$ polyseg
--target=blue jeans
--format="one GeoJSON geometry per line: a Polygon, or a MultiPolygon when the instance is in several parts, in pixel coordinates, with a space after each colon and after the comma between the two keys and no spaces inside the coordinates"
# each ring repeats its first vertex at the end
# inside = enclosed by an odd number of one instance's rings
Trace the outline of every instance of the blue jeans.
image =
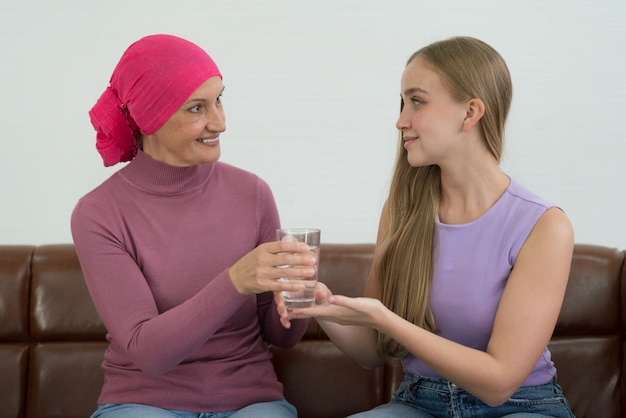
{"type": "Polygon", "coordinates": [[[176,410],[168,410],[150,406],[137,404],[120,404],[122,405],[110,404],[100,405],[90,418],[228,418],[297,418],[297,413],[295,407],[283,399],[275,401],[252,404],[238,410],[234,410],[222,412],[205,412],[201,413],[180,411],[176,410]]]}
{"type": "Polygon", "coordinates": [[[417,376],[407,372],[404,380],[389,403],[376,407],[370,411],[356,414],[350,417],[355,418],[485,418],[503,418],[542,417],[575,418],[568,403],[555,379],[547,384],[521,388],[502,405],[495,407],[490,407],[471,394],[442,378],[436,378],[417,376]]]}

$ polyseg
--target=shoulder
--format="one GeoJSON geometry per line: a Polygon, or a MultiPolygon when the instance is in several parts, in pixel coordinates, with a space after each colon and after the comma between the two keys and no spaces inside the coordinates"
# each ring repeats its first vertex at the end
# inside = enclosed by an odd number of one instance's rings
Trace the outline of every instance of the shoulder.
{"type": "Polygon", "coordinates": [[[545,211],[539,219],[533,229],[529,238],[538,239],[548,245],[555,245],[560,242],[567,247],[574,244],[574,236],[573,227],[568,217],[560,208],[553,206],[545,211]]]}
{"type": "Polygon", "coordinates": [[[221,191],[228,191],[229,195],[245,195],[249,199],[255,199],[256,202],[263,205],[268,202],[274,202],[274,196],[271,188],[267,182],[255,173],[223,162],[219,161],[214,164],[212,176],[213,182],[217,184],[221,191]]]}
{"type": "Polygon", "coordinates": [[[537,194],[515,180],[516,179],[511,178],[511,182],[509,187],[507,190],[507,194],[514,198],[519,204],[536,206],[545,208],[544,210],[556,205],[553,202],[537,194]]]}
{"type": "Polygon", "coordinates": [[[106,203],[114,200],[120,187],[124,182],[118,171],[114,173],[79,199],[75,207],[75,211],[79,208],[88,208],[101,207],[106,203]]]}
{"type": "Polygon", "coordinates": [[[532,232],[539,230],[549,232],[560,235],[563,234],[571,236],[572,226],[567,216],[562,208],[551,201],[539,195],[512,179],[509,189],[509,193],[519,201],[521,206],[535,206],[538,210],[538,218],[532,232]]]}
{"type": "Polygon", "coordinates": [[[517,182],[511,178],[511,183],[506,192],[506,197],[500,207],[500,216],[504,217],[514,224],[520,227],[528,228],[527,233],[533,228],[535,228],[539,220],[543,218],[547,211],[556,215],[548,215],[547,218],[560,217],[567,219],[562,208],[552,201],[543,197],[517,182]]]}
{"type": "Polygon", "coordinates": [[[533,216],[537,218],[532,227],[522,249],[526,253],[533,253],[535,257],[539,257],[543,255],[558,253],[565,256],[566,259],[573,249],[574,241],[574,234],[572,224],[562,208],[551,201],[542,197],[516,182],[512,179],[510,191],[520,202],[520,208],[536,213],[533,216]],[[529,209],[532,207],[536,208],[535,210],[529,209]]]}
{"type": "Polygon", "coordinates": [[[219,161],[214,163],[213,171],[213,175],[232,182],[242,182],[246,184],[268,184],[259,176],[252,172],[224,162],[219,161]]]}
{"type": "Polygon", "coordinates": [[[508,244],[508,255],[511,266],[515,264],[522,249],[536,248],[539,252],[544,251],[544,245],[549,245],[550,240],[559,239],[567,247],[569,240],[568,235],[571,235],[571,226],[563,210],[553,202],[530,190],[511,178],[511,183],[500,202],[496,206],[486,225],[482,225],[483,229],[481,234],[504,238],[508,244]]]}

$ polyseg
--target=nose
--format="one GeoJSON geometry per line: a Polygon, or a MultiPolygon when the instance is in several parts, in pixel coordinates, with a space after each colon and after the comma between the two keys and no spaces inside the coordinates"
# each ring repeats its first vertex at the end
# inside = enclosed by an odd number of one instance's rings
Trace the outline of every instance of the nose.
{"type": "Polygon", "coordinates": [[[223,108],[219,107],[215,107],[208,113],[206,127],[208,131],[223,133],[226,129],[225,120],[225,116],[223,108]]]}
{"type": "Polygon", "coordinates": [[[408,113],[405,109],[401,109],[400,114],[396,123],[396,128],[401,131],[402,131],[410,127],[410,119],[408,115],[406,114],[408,113]]]}

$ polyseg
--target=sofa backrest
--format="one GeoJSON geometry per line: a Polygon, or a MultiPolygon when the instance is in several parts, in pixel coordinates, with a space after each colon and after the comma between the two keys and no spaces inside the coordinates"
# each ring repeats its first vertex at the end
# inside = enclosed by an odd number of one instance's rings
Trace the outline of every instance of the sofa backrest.
{"type": "Polygon", "coordinates": [[[87,417],[94,411],[96,399],[103,381],[103,375],[100,365],[106,347],[105,330],[91,302],[73,246],[69,244],[34,246],[0,246],[0,377],[0,415],[4,414],[8,417],[57,418],[87,417]]]}
{"type": "MultiPolygon", "coordinates": [[[[87,417],[94,409],[103,378],[100,365],[106,345],[105,330],[90,300],[73,246],[69,244],[36,246],[0,246],[0,406],[0,417],[61,418],[87,417]]],[[[564,305],[550,345],[558,372],[558,379],[578,418],[593,417],[624,417],[624,367],[626,311],[622,308],[626,304],[624,252],[606,247],[577,244],[564,305]]],[[[384,366],[374,370],[366,370],[344,355],[326,337],[316,322],[312,321],[303,340],[292,350],[273,349],[276,372],[284,383],[286,397],[297,406],[301,418],[342,417],[387,401],[401,380],[403,372],[397,367],[384,366]]],[[[320,278],[336,293],[358,296],[362,293],[373,255],[373,244],[326,244],[321,247],[320,278]]]]}
{"type": "Polygon", "coordinates": [[[563,306],[551,341],[549,345],[558,374],[558,380],[571,403],[577,417],[626,417],[624,374],[626,369],[624,337],[626,333],[626,272],[624,268],[624,251],[600,246],[576,244],[570,276],[563,306]]]}

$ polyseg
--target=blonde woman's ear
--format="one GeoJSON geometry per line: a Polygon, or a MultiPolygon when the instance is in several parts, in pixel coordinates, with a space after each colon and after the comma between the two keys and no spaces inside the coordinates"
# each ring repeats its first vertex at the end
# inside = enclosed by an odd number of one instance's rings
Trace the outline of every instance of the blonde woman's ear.
{"type": "Polygon", "coordinates": [[[464,120],[463,127],[463,131],[466,132],[468,131],[478,123],[484,114],[485,106],[482,100],[478,98],[473,98],[466,102],[466,116],[464,120]]]}

